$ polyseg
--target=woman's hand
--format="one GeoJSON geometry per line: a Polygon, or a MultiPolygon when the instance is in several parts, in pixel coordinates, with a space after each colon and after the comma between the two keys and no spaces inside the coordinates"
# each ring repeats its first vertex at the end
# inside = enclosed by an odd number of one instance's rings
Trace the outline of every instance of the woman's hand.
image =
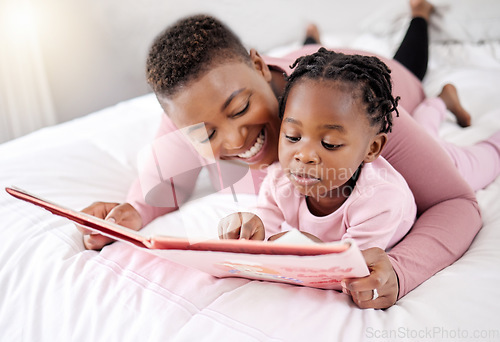
{"type": "Polygon", "coordinates": [[[370,275],[362,278],[357,278],[343,279],[342,284],[343,292],[352,296],[353,302],[361,308],[368,308],[383,309],[388,308],[395,304],[397,300],[399,292],[399,286],[397,276],[385,251],[379,248],[371,248],[366,250],[362,251],[364,257],[370,271],[370,275]],[[378,298],[373,299],[374,295],[378,298]]]}
{"type": "Polygon", "coordinates": [[[219,239],[239,239],[260,240],[264,240],[265,234],[264,226],[260,218],[256,214],[245,212],[238,212],[229,215],[220,220],[218,227],[219,239]]]}
{"type": "MultiPolygon", "coordinates": [[[[134,230],[138,230],[142,228],[142,220],[140,215],[133,206],[127,203],[120,204],[118,203],[96,202],[91,205],[83,209],[82,212],[126,227],[134,230]]],[[[81,226],[77,225],[78,230],[83,234],[83,241],[86,249],[100,250],[106,245],[114,241],[114,240],[106,236],[97,233],[81,226]]]]}

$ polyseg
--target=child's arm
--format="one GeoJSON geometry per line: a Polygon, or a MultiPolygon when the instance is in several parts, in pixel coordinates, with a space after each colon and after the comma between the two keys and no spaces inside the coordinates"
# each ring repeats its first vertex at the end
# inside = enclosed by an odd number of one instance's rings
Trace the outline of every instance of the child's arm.
{"type": "Polygon", "coordinates": [[[277,189],[282,174],[281,169],[277,163],[268,168],[268,172],[261,185],[255,210],[257,214],[247,213],[236,213],[223,218],[219,224],[219,236],[222,238],[247,238],[258,234],[258,239],[262,240],[281,232],[282,225],[285,221],[285,217],[278,202],[280,201],[277,189]]]}

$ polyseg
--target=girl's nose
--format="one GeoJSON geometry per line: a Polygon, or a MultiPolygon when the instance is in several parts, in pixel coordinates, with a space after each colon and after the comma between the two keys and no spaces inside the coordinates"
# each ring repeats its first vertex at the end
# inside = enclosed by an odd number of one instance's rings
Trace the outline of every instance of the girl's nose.
{"type": "Polygon", "coordinates": [[[295,157],[295,160],[300,162],[304,164],[317,164],[320,162],[320,158],[315,149],[304,145],[296,152],[294,159],[295,157]]]}

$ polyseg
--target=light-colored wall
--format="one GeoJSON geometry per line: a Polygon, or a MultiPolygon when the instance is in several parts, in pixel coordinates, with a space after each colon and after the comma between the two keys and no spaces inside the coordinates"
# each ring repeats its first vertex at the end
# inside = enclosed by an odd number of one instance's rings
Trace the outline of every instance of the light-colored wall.
{"type": "MultiPolygon", "coordinates": [[[[300,41],[303,37],[306,26],[311,22],[318,24],[321,32],[337,44],[326,44],[330,46],[349,46],[360,33],[394,36],[394,48],[399,42],[410,18],[409,0],[240,0],[0,0],[1,14],[10,18],[10,13],[4,13],[9,4],[31,4],[33,8],[33,20],[39,41],[41,60],[38,77],[46,76],[43,89],[44,98],[51,99],[57,122],[63,122],[151,91],[145,82],[144,69],[147,52],[152,41],[159,32],[179,18],[195,13],[207,13],[215,15],[227,23],[241,38],[248,48],[256,48],[264,54],[274,47],[300,41]]],[[[498,40],[500,36],[500,26],[494,14],[499,12],[497,6],[492,9],[493,0],[475,0],[473,7],[471,0],[431,0],[436,6],[437,14],[432,17],[431,28],[431,40],[465,41],[478,42],[490,39],[498,40]],[[469,16],[472,9],[475,16],[469,16]]],[[[23,110],[26,105],[19,108],[27,116],[19,119],[16,113],[7,113],[22,122],[35,121],[33,110],[23,110]]],[[[11,88],[7,92],[19,101],[26,101],[22,89],[11,88]]],[[[354,47],[381,53],[378,46],[366,46],[362,39],[357,41],[354,47]]],[[[0,122],[7,107],[0,95],[0,122]]],[[[31,69],[27,66],[22,69],[28,83],[31,69]]],[[[33,90],[40,86],[32,77],[33,90]]],[[[16,51],[2,51],[16,57],[16,51]]],[[[15,75],[18,66],[9,66],[15,75]]],[[[29,99],[30,106],[40,107],[29,99]]],[[[10,63],[0,59],[8,68],[10,63]]],[[[25,62],[20,56],[18,65],[25,62]]],[[[13,42],[18,38],[14,32],[13,42]]]]}
{"type": "MultiPolygon", "coordinates": [[[[365,6],[358,8],[358,1],[280,0],[185,0],[181,1],[165,0],[71,0],[32,0],[36,14],[36,21],[48,80],[58,121],[66,121],[150,91],[144,80],[144,67],[147,51],[152,40],[165,27],[185,15],[204,12],[216,15],[227,23],[242,39],[247,46],[256,48],[260,51],[266,51],[278,45],[301,39],[307,24],[312,21],[316,22],[322,30],[331,32],[356,31],[356,17],[371,10],[365,6]]],[[[404,9],[408,5],[402,0],[384,0],[386,4],[398,1],[404,9]]]]}

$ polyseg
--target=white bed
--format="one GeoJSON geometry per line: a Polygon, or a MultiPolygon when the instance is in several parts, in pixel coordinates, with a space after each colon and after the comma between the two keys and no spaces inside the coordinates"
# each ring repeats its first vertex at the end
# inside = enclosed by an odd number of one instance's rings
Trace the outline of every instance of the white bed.
{"type": "MultiPolygon", "coordinates": [[[[398,340],[419,341],[449,340],[472,341],[500,341],[500,194],[500,178],[477,194],[484,221],[484,226],[465,255],[455,263],[437,274],[400,300],[388,310],[362,310],[357,308],[346,295],[337,292],[235,278],[219,279],[156,257],[124,243],[115,243],[98,252],[85,250],[79,233],[72,224],[45,211],[10,197],[2,188],[15,185],[72,208],[81,209],[96,200],[123,201],[130,183],[137,175],[136,158],[138,152],[153,136],[162,113],[153,94],[126,101],[79,119],[42,130],[0,146],[0,341],[285,341],[394,341],[398,340]]],[[[494,37],[482,41],[453,37],[453,42],[440,40],[446,32],[435,33],[431,46],[430,67],[424,83],[427,95],[435,95],[446,82],[454,82],[465,106],[473,115],[473,127],[460,129],[449,118],[440,131],[444,138],[459,144],[468,144],[485,138],[500,127],[500,32],[487,33],[494,37]]],[[[198,227],[210,233],[221,215],[232,206],[232,195],[212,194],[188,203],[181,212],[157,219],[145,230],[160,232],[198,227]]],[[[363,34],[342,44],[391,56],[395,42],[401,37],[404,25],[396,15],[391,25],[375,27],[375,34],[363,34]]],[[[207,179],[201,178],[197,192],[206,191],[207,179]]],[[[496,2],[492,9],[500,21],[500,6],[496,2]]],[[[249,204],[255,199],[251,196],[241,196],[240,200],[249,204]]],[[[286,50],[289,46],[272,52],[278,54],[286,50]]],[[[480,26],[470,25],[477,33],[480,26]]],[[[338,37],[324,38],[334,42],[338,37]]]]}

